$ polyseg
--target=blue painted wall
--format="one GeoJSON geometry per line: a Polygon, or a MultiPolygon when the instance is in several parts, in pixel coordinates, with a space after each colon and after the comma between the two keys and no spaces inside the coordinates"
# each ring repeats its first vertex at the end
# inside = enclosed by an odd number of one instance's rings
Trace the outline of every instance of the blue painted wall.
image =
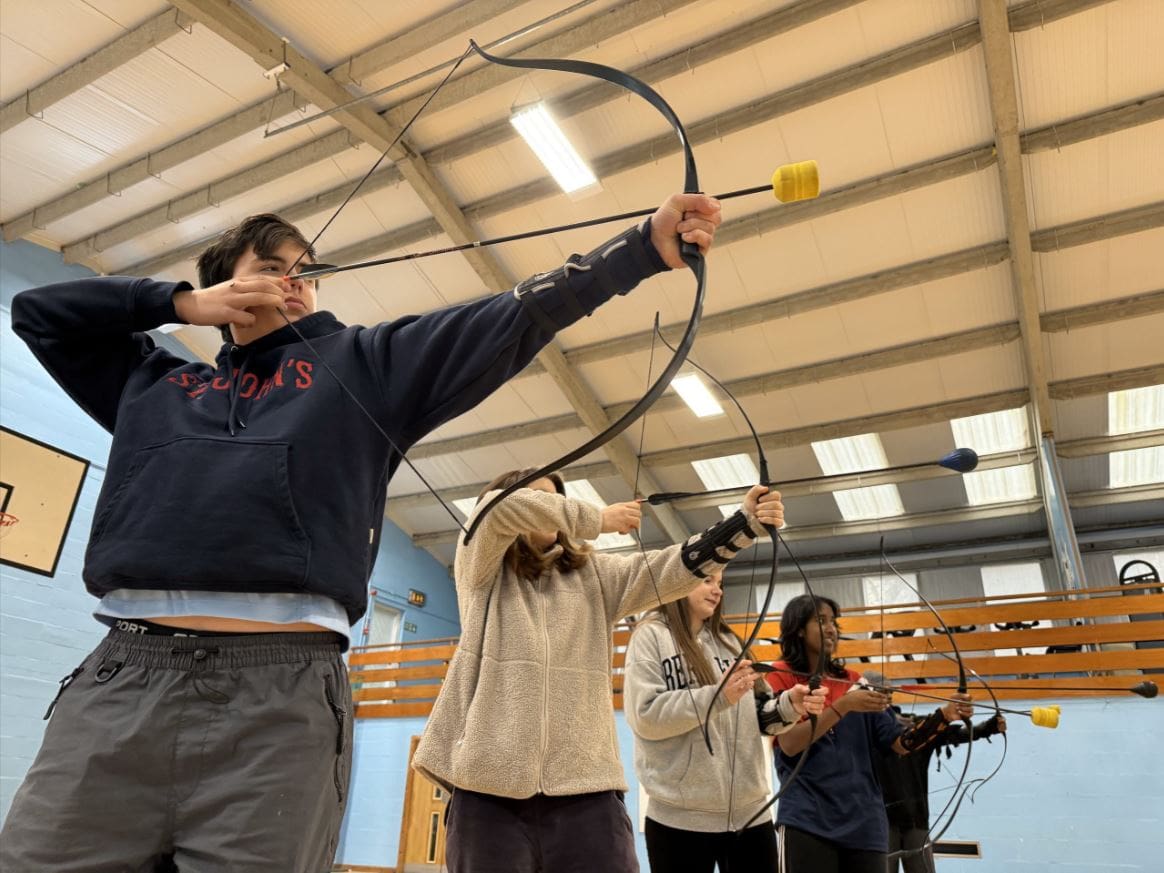
{"type": "MultiPolygon", "coordinates": [[[[977,796],[975,803],[964,803],[945,839],[980,841],[983,859],[941,859],[937,864],[944,873],[1030,873],[1061,870],[1082,873],[1157,873],[1164,855],[1164,773],[1159,746],[1164,730],[1164,702],[1133,700],[1071,700],[1064,703],[1061,727],[1051,732],[1013,715],[1009,720],[1009,751],[1002,770],[977,796]]],[[[350,864],[392,866],[396,863],[409,739],[423,731],[424,719],[371,719],[358,721],[350,802],[337,860],[350,864]]],[[[631,789],[627,796],[628,810],[638,829],[638,786],[633,774],[633,738],[621,713],[616,714],[621,753],[631,789]]],[[[956,782],[963,760],[960,752],[930,776],[931,809],[939,811],[949,795],[939,790],[956,782]]],[[[1003,750],[1000,741],[976,743],[969,778],[985,776],[996,766],[1003,750]]],[[[642,834],[636,836],[643,873],[648,869],[642,834]]]]}
{"type": "Polygon", "coordinates": [[[58,254],[22,241],[0,246],[0,420],[6,426],[91,461],[55,576],[50,578],[0,564],[0,818],[7,812],[12,797],[39,747],[44,728],[43,713],[57,690],[57,681],[72,670],[103,636],[103,629],[91,616],[93,600],[85,591],[79,575],[95,502],[102,483],[110,436],[77,408],[40,367],[25,346],[11,331],[9,304],[14,293],[36,285],[94,275],[86,268],[64,265],[58,254]]]}
{"type": "MultiPolygon", "coordinates": [[[[104,635],[106,629],[90,616],[95,600],[85,592],[80,573],[96,500],[102,484],[110,442],[109,434],[82,413],[37,363],[24,344],[11,332],[10,303],[14,294],[29,287],[94,275],[86,268],[64,265],[57,253],[23,241],[0,245],[0,420],[4,425],[89,460],[91,464],[55,576],[50,578],[0,565],[0,821],[6,814],[14,794],[39,748],[44,726],[42,715],[56,692],[58,680],[72,670],[104,635]]],[[[404,641],[459,635],[454,586],[445,568],[424,551],[415,548],[404,532],[386,520],[371,585],[380,600],[405,612],[402,620],[416,624],[416,631],[403,633],[404,641]],[[424,591],[428,599],[423,609],[407,605],[408,589],[424,591]]],[[[353,641],[359,642],[362,624],[353,629],[353,641]]],[[[176,353],[182,348],[171,340],[164,340],[176,353]]]]}
{"type": "MultiPolygon", "coordinates": [[[[460,628],[455,585],[447,569],[427,552],[414,546],[409,536],[397,526],[385,520],[375,567],[370,583],[375,599],[403,612],[401,642],[406,642],[459,636],[460,628]],[[426,604],[422,607],[411,606],[407,599],[410,588],[426,593],[426,604]],[[405,622],[415,626],[415,631],[406,629],[405,622]]],[[[353,628],[353,645],[362,645],[366,619],[353,628]]]]}

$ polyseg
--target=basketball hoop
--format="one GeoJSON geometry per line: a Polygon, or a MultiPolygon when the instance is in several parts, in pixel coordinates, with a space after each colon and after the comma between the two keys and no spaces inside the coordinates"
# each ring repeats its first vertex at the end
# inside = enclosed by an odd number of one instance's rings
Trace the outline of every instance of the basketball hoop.
{"type": "Polygon", "coordinates": [[[13,526],[17,524],[19,520],[17,516],[6,512],[0,512],[0,539],[8,534],[13,526]]]}

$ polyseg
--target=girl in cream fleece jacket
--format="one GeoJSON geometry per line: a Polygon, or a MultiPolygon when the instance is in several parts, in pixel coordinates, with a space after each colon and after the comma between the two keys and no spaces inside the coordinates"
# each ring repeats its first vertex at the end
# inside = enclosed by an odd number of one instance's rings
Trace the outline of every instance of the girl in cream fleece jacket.
{"type": "Polygon", "coordinates": [[[761,737],[789,731],[807,710],[818,715],[826,702],[823,688],[811,693],[807,685],[799,684],[775,697],[745,659],[727,680],[709,716],[708,709],[723,674],[741,653],[742,641],[722,618],[722,574],[710,576],[684,598],[656,608],[637,626],[627,650],[624,713],[635,735],[635,767],[640,781],[649,796],[645,836],[652,873],[711,873],[717,867],[737,873],[769,873],[778,867],[777,839],[770,811],[758,825],[740,831],[767,800],[770,784],[765,775],[770,766],[761,737]],[[714,754],[709,753],[702,733],[705,726],[714,754]]]}
{"type": "MultiPolygon", "coordinates": [[[[621,800],[627,787],[618,750],[610,682],[613,625],[622,617],[683,597],[752,542],[764,523],[781,525],[784,513],[779,494],[757,485],[748,494],[740,511],[682,544],[643,554],[605,554],[577,544],[609,531],[627,532],[640,526],[638,503],[618,504],[602,509],[567,497],[560,477],[550,476],[513,493],[491,511],[468,544],[459,543],[454,567],[463,635],[412,763],[422,774],[453,791],[448,814],[446,859],[450,873],[484,873],[488,871],[637,871],[632,830],[621,800]]],[[[477,502],[479,508],[493,492],[518,479],[527,471],[516,471],[496,479],[477,502]]]]}

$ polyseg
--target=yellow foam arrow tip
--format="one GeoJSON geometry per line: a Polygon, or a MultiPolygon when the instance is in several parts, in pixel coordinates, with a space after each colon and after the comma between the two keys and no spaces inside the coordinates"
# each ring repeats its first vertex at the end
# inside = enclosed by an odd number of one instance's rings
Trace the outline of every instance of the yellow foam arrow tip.
{"type": "Polygon", "coordinates": [[[784,203],[816,198],[820,192],[818,164],[814,161],[810,160],[782,166],[775,171],[772,178],[773,191],[777,199],[784,203]]]}
{"type": "Polygon", "coordinates": [[[1031,710],[1031,721],[1037,726],[1043,727],[1051,729],[1057,728],[1060,718],[1060,706],[1056,705],[1051,705],[1044,707],[1033,707],[1031,710]]]}

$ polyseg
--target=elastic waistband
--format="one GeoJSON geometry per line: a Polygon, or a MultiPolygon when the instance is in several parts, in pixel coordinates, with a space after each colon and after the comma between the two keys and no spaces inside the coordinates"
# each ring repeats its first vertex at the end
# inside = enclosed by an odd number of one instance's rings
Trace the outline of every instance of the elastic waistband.
{"type": "Polygon", "coordinates": [[[343,651],[343,638],[332,632],[266,633],[225,636],[169,636],[128,633],[113,629],[94,652],[94,657],[115,658],[125,664],[185,670],[258,666],[306,661],[329,661],[338,659],[343,651]]]}

